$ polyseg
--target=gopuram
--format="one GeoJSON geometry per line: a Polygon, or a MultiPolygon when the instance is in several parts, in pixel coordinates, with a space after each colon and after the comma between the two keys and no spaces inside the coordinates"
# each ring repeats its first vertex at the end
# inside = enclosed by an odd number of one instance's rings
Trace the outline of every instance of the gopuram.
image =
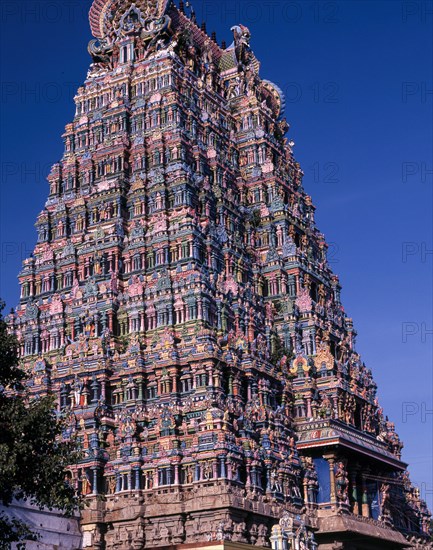
{"type": "Polygon", "coordinates": [[[356,332],[341,303],[339,278],[329,268],[325,238],[315,225],[315,206],[303,187],[303,174],[286,136],[289,126],[284,117],[284,97],[278,86],[260,76],[260,64],[250,47],[251,32],[241,23],[232,27],[233,44],[220,44],[197,21],[191,5],[163,0],[95,0],[89,13],[93,39],[88,46],[92,61],[85,83],[76,93],[76,118],[64,129],[64,157],[51,168],[48,199],[36,222],[37,245],[19,275],[21,302],[7,320],[20,341],[22,366],[30,375],[33,396],[54,392],[58,399],[58,414],[67,420],[64,438],[77,438],[84,458],[67,473],[70,481],[89,503],[82,513],[83,548],[94,550],[271,547],[277,550],[348,550],[432,548],[429,511],[408,476],[394,424],[385,417],[376,397],[376,383],[355,348],[356,332]]]}

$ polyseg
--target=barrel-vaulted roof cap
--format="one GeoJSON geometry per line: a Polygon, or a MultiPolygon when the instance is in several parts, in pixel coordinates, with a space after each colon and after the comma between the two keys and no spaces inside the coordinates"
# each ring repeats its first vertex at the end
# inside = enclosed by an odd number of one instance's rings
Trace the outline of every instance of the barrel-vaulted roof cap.
{"type": "Polygon", "coordinates": [[[92,34],[97,38],[103,38],[106,34],[110,25],[108,19],[112,13],[118,10],[124,12],[133,4],[147,17],[155,18],[162,16],[165,12],[169,0],[94,0],[89,13],[89,18],[92,34]]]}

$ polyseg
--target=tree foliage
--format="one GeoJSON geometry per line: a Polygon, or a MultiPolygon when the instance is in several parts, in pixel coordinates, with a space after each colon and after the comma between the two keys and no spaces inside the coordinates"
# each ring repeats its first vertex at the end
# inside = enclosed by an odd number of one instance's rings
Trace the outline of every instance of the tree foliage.
{"type": "MultiPolygon", "coordinates": [[[[23,499],[41,508],[58,509],[69,516],[78,505],[78,499],[73,488],[65,479],[65,471],[69,465],[76,463],[78,458],[74,443],[62,440],[63,422],[57,416],[55,410],[55,398],[51,395],[30,399],[26,385],[27,376],[18,366],[18,348],[16,338],[8,333],[7,326],[1,314],[4,304],[0,302],[0,505],[9,506],[13,499],[23,499]]],[[[10,543],[29,538],[29,529],[21,521],[8,519],[5,514],[0,514],[0,542],[0,548],[8,548],[10,543]]]]}

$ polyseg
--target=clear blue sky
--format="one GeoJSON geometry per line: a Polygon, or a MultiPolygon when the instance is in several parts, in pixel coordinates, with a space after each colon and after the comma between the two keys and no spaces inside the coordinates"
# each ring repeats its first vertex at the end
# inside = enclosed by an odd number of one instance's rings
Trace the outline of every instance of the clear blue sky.
{"type": "MultiPolygon", "coordinates": [[[[289,136],[296,142],[295,153],[305,172],[304,185],[317,206],[317,223],[331,244],[333,268],[340,275],[346,311],[353,317],[359,333],[358,349],[378,382],[381,402],[405,442],[403,458],[410,463],[412,477],[432,506],[432,406],[432,253],[432,74],[432,1],[395,1],[207,0],[194,2],[199,21],[206,19],[209,31],[216,30],[219,40],[231,41],[230,26],[243,22],[252,32],[252,47],[262,63],[261,76],[278,83],[287,95],[286,117],[291,125],[289,136]]],[[[29,254],[35,243],[34,223],[49,191],[44,176],[62,154],[61,132],[74,115],[73,95],[84,79],[90,59],[86,50],[90,35],[87,17],[90,0],[4,0],[0,3],[1,39],[1,202],[0,223],[1,267],[0,294],[11,308],[18,302],[18,285],[16,279],[23,258],[29,254]]]]}

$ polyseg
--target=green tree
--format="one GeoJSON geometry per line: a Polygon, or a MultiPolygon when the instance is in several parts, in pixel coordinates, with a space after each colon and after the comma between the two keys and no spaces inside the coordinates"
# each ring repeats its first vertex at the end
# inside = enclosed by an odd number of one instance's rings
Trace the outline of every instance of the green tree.
{"type": "MultiPolygon", "coordinates": [[[[18,366],[18,348],[16,338],[8,333],[7,326],[2,314],[4,303],[0,302],[0,504],[7,507],[14,499],[23,499],[41,508],[58,509],[69,516],[77,507],[79,500],[72,486],[66,481],[65,472],[68,466],[77,462],[78,453],[74,442],[62,440],[63,422],[56,416],[54,396],[50,395],[31,400],[26,385],[27,376],[18,366]]],[[[0,512],[0,548],[10,548],[11,543],[38,537],[23,522],[8,518],[6,514],[0,512]]]]}

